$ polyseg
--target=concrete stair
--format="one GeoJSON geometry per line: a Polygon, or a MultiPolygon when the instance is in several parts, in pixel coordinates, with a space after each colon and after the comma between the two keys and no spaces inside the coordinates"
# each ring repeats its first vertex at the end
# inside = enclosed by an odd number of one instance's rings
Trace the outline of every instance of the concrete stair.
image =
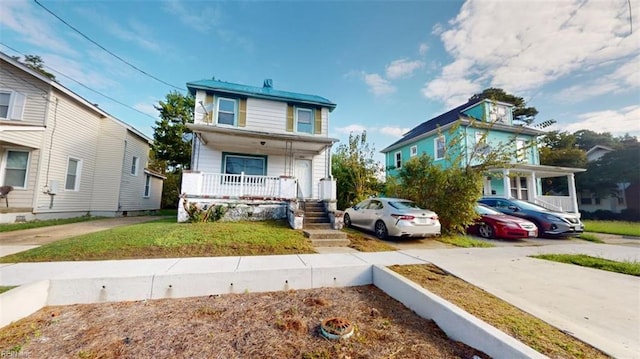
{"type": "Polygon", "coordinates": [[[341,231],[332,229],[329,217],[322,202],[314,201],[305,201],[304,206],[304,228],[303,232],[311,241],[314,247],[339,247],[348,246],[350,242],[345,233],[341,231]]]}

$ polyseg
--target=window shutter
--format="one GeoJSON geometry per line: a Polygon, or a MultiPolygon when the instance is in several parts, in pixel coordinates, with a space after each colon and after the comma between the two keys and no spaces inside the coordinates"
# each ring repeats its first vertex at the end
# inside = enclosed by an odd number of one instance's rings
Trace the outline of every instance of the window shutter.
{"type": "Polygon", "coordinates": [[[240,99],[239,100],[239,109],[238,126],[241,127],[246,127],[246,115],[247,99],[243,98],[242,98],[240,99]]]}
{"type": "Polygon", "coordinates": [[[323,108],[319,107],[314,110],[315,116],[314,133],[317,134],[321,134],[322,132],[322,109],[323,108]]]}
{"type": "Polygon", "coordinates": [[[205,108],[210,109],[206,115],[205,123],[212,123],[213,121],[213,115],[215,111],[215,105],[214,103],[215,99],[213,95],[213,94],[206,93],[205,104],[205,108]]]}
{"type": "Polygon", "coordinates": [[[294,109],[292,105],[288,104],[287,107],[286,129],[287,132],[293,132],[294,128],[294,109]]]}
{"type": "Polygon", "coordinates": [[[21,120],[23,116],[26,99],[25,95],[17,92],[13,92],[12,95],[13,104],[12,105],[10,117],[13,120],[21,120]]]}

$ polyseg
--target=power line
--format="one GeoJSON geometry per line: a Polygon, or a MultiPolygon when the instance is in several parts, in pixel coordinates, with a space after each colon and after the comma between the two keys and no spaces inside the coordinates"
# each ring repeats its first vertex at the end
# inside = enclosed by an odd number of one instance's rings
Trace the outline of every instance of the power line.
{"type": "MultiPolygon", "coordinates": [[[[110,100],[127,108],[137,112],[148,117],[152,119],[157,120],[158,119],[150,115],[120,101],[114,98],[93,89],[86,85],[63,73],[45,64],[44,63],[44,67],[45,67],[54,72],[74,82],[88,90],[93,92],[110,100]]],[[[23,57],[27,55],[7,45],[0,41],[0,45],[1,45],[17,53],[22,55],[23,57]]]]}
{"type": "Polygon", "coordinates": [[[186,91],[186,89],[171,84],[154,76],[132,64],[116,54],[107,49],[95,41],[90,38],[79,30],[74,27],[70,24],[43,5],[37,0],[34,0],[36,4],[70,28],[77,33],[98,47],[111,55],[132,68],[149,77],[161,83],[179,90],[182,91],[186,91]]]}

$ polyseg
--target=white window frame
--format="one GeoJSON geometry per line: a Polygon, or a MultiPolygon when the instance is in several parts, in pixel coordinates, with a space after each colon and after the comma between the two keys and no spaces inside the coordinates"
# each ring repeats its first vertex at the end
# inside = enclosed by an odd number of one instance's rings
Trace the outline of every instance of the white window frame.
{"type": "Polygon", "coordinates": [[[504,105],[491,103],[490,107],[489,116],[490,122],[495,123],[505,124],[509,124],[509,108],[504,105]],[[505,112],[501,114],[502,110],[505,112]]]}
{"type": "Polygon", "coordinates": [[[303,133],[313,134],[315,129],[314,127],[315,125],[315,114],[313,109],[309,108],[299,107],[295,107],[295,126],[296,132],[303,133]],[[309,131],[301,131],[299,127],[299,112],[308,112],[310,116],[309,119],[310,117],[309,127],[310,127],[309,131]]]}
{"type": "Polygon", "coordinates": [[[67,157],[67,164],[65,172],[65,176],[64,187],[65,191],[79,191],[80,187],[81,176],[82,170],[83,160],[79,158],[73,157],[67,157]],[[77,163],[76,169],[75,178],[74,188],[67,188],[68,183],[69,169],[69,165],[71,161],[76,161],[77,163]]]}
{"type": "Polygon", "coordinates": [[[27,189],[28,187],[29,169],[31,161],[31,151],[22,149],[10,148],[5,148],[2,165],[1,171],[2,177],[2,182],[0,183],[5,183],[8,158],[9,152],[20,152],[27,153],[27,163],[25,171],[25,176],[24,181],[22,186],[11,185],[16,189],[27,189]]]}
{"type": "Polygon", "coordinates": [[[9,99],[6,117],[0,117],[0,120],[22,120],[24,113],[25,104],[26,100],[26,95],[20,93],[9,89],[4,88],[0,88],[0,93],[9,94],[9,99]]]}
{"type": "Polygon", "coordinates": [[[415,145],[410,147],[410,157],[412,157],[416,156],[418,152],[417,149],[417,145],[415,145]]]}
{"type": "Polygon", "coordinates": [[[525,163],[529,163],[529,157],[527,151],[527,140],[522,138],[516,138],[515,142],[516,148],[516,161],[518,162],[525,163]]]}
{"type": "Polygon", "coordinates": [[[132,176],[136,176],[138,175],[139,161],[139,157],[137,156],[132,156],[132,160],[131,164],[130,173],[132,176]]]}
{"type": "Polygon", "coordinates": [[[402,168],[402,152],[400,151],[398,151],[394,153],[394,163],[396,168],[398,169],[402,168]]]}
{"type": "Polygon", "coordinates": [[[143,195],[144,198],[149,198],[151,193],[151,175],[147,174],[145,174],[145,185],[143,195]]]}
{"type": "Polygon", "coordinates": [[[446,139],[444,135],[439,135],[441,136],[437,136],[434,140],[434,158],[435,160],[439,160],[444,158],[446,154],[446,139]],[[442,154],[440,155],[438,149],[439,151],[439,143],[442,142],[442,154]]]}
{"type": "Polygon", "coordinates": [[[221,126],[237,127],[238,115],[238,100],[233,98],[222,97],[218,97],[216,100],[215,121],[216,125],[221,126]],[[219,116],[220,112],[227,114],[233,114],[233,124],[219,123],[219,116]],[[221,111],[220,101],[230,101],[234,103],[234,110],[232,113],[227,111],[221,111]]]}

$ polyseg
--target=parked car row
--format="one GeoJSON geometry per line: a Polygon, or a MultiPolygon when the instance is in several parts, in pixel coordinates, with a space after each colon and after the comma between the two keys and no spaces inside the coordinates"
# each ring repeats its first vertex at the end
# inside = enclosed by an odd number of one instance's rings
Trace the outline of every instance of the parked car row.
{"type": "MultiPolygon", "coordinates": [[[[517,239],[533,237],[547,237],[576,236],[584,231],[584,226],[579,217],[570,213],[553,211],[529,202],[521,200],[495,197],[483,197],[475,207],[479,217],[475,224],[467,229],[468,233],[475,234],[485,238],[517,239]]],[[[390,236],[397,237],[430,237],[439,235],[441,231],[441,225],[435,212],[421,208],[410,200],[395,198],[372,198],[361,202],[354,206],[345,210],[344,217],[344,224],[348,227],[354,226],[374,232],[377,238],[385,239],[390,236]]]]}

